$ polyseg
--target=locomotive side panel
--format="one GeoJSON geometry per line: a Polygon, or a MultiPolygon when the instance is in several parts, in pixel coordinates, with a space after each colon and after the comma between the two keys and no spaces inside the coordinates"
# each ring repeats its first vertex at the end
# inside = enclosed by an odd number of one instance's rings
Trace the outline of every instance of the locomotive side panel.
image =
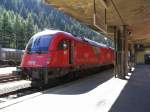
{"type": "Polygon", "coordinates": [[[100,47],[91,45],[92,50],[91,48],[91,54],[93,57],[93,62],[90,64],[96,64],[96,65],[100,64],[99,60],[100,54],[100,47]]]}
{"type": "Polygon", "coordinates": [[[53,45],[50,47],[54,47],[49,49],[51,49],[50,54],[51,52],[51,59],[52,57],[50,65],[52,67],[69,67],[73,65],[74,60],[72,55],[71,55],[73,48],[71,48],[72,43],[73,45],[73,40],[69,39],[67,35],[60,34],[54,37],[56,38],[53,40],[53,45]],[[71,58],[73,59],[70,59],[71,58]]]}
{"type": "Polygon", "coordinates": [[[110,48],[110,56],[111,54],[110,63],[113,64],[114,62],[114,52],[112,48],[110,48]]]}
{"type": "Polygon", "coordinates": [[[107,60],[108,65],[109,64],[113,64],[113,58],[114,60],[113,54],[114,54],[112,49],[110,48],[108,48],[107,51],[107,58],[106,56],[107,60]]]}
{"type": "Polygon", "coordinates": [[[103,47],[101,47],[100,50],[100,54],[99,63],[101,64],[105,64],[106,62],[106,49],[103,47]]]}
{"type": "Polygon", "coordinates": [[[89,44],[89,43],[80,42],[76,42],[75,47],[75,59],[76,65],[78,65],[91,66],[99,64],[99,56],[100,54],[99,47],[94,46],[89,44]]]}

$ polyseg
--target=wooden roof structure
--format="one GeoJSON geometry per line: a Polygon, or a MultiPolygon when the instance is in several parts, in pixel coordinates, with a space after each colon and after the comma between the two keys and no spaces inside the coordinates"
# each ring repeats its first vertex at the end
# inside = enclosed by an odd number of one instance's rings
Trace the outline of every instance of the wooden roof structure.
{"type": "Polygon", "coordinates": [[[119,25],[128,25],[132,33],[131,34],[130,40],[137,42],[145,43],[150,42],[150,0],[44,0],[45,3],[49,4],[54,7],[55,7],[59,10],[73,17],[79,21],[84,23],[94,29],[109,34],[108,27],[108,26],[119,25]]]}

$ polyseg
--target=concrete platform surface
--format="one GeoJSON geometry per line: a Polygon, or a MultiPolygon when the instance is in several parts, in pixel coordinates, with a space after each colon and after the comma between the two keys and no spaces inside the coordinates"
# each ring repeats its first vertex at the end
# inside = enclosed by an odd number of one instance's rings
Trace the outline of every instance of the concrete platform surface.
{"type": "Polygon", "coordinates": [[[150,112],[150,71],[149,66],[142,65],[144,66],[137,66],[137,68],[134,73],[131,77],[129,81],[125,80],[122,80],[114,78],[112,76],[113,71],[111,70],[95,75],[66,84],[58,87],[56,87],[40,93],[36,93],[19,99],[14,100],[10,102],[5,102],[0,104],[0,112],[55,112],[150,112]]]}
{"type": "Polygon", "coordinates": [[[0,95],[11,92],[26,88],[31,87],[31,81],[23,80],[19,80],[21,81],[15,81],[11,82],[3,83],[0,84],[0,95]]]}
{"type": "Polygon", "coordinates": [[[146,65],[142,64],[144,65],[137,65],[134,73],[130,78],[130,79],[119,96],[111,108],[109,112],[150,112],[150,65],[146,65]]]}

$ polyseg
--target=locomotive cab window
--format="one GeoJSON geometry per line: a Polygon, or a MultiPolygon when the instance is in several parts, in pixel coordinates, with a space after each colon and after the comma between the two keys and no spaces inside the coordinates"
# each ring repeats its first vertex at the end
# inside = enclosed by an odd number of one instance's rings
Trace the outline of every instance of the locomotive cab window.
{"type": "Polygon", "coordinates": [[[48,51],[49,46],[53,37],[52,35],[43,35],[39,36],[33,36],[29,41],[27,45],[27,52],[43,52],[44,50],[44,52],[48,51]]]}
{"type": "Polygon", "coordinates": [[[58,48],[57,46],[58,50],[64,50],[68,49],[69,43],[67,40],[61,40],[58,44],[58,48]]]}

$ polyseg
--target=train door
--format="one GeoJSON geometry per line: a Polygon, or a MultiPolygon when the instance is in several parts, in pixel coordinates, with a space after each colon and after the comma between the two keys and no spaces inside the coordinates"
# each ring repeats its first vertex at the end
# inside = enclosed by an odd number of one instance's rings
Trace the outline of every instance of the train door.
{"type": "Polygon", "coordinates": [[[60,66],[66,66],[72,64],[73,64],[73,43],[70,41],[72,40],[64,39],[62,40],[58,43],[57,61],[57,64],[60,66]]]}
{"type": "Polygon", "coordinates": [[[68,60],[69,56],[68,45],[68,41],[65,39],[63,39],[59,41],[57,49],[57,56],[56,61],[58,66],[64,66],[68,65],[69,61],[68,60]]]}
{"type": "Polygon", "coordinates": [[[74,44],[73,41],[68,41],[69,49],[69,64],[73,64],[73,60],[74,62],[73,58],[74,54],[73,55],[74,51],[73,53],[74,48],[74,44]]]}

